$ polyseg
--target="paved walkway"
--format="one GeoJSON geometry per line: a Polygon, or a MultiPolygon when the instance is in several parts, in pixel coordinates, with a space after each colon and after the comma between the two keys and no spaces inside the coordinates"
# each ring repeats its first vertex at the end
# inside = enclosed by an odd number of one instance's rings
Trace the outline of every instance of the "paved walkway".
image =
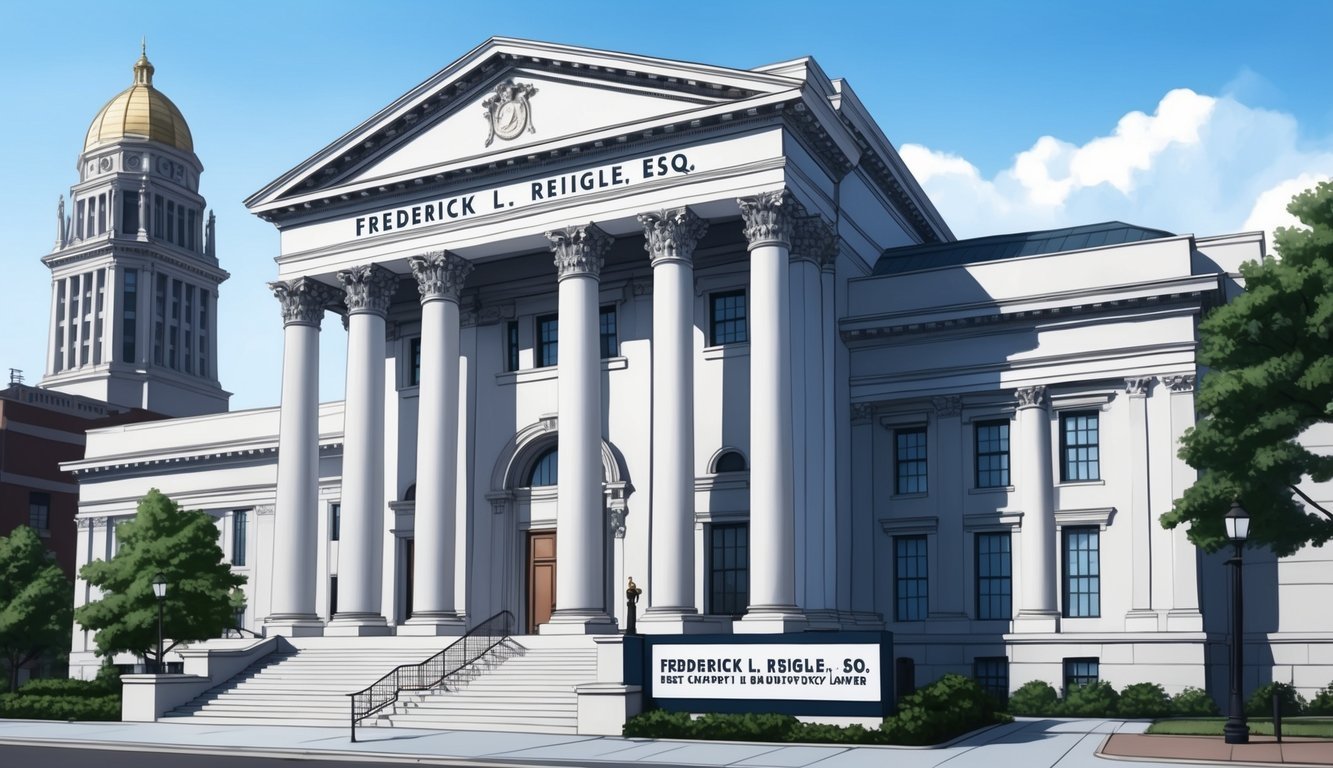
{"type": "Polygon", "coordinates": [[[1288,737],[1278,744],[1272,736],[1251,736],[1251,743],[1243,745],[1228,745],[1219,737],[1156,735],[1117,733],[1109,738],[1102,750],[1103,756],[1130,759],[1164,759],[1221,764],[1229,762],[1255,764],[1292,764],[1333,766],[1333,740],[1288,737]]]}
{"type": "Polygon", "coordinates": [[[1102,744],[1115,745],[1115,757],[1137,768],[1179,766],[1179,760],[1208,764],[1224,763],[1229,759],[1261,762],[1300,761],[1310,765],[1333,765],[1333,742],[1294,742],[1282,745],[1277,759],[1267,759],[1277,745],[1256,744],[1223,753],[1220,739],[1144,736],[1145,722],[1027,719],[983,731],[944,747],[931,748],[702,742],[538,734],[367,728],[359,730],[360,742],[350,743],[346,729],[272,726],[231,726],[178,723],[65,723],[46,721],[0,720],[0,765],[6,744],[40,745],[294,758],[309,757],[354,757],[403,760],[425,764],[515,766],[538,765],[620,766],[625,765],[768,768],[936,768],[1002,768],[1006,767],[1114,768],[1114,764],[1096,754],[1102,744]]]}

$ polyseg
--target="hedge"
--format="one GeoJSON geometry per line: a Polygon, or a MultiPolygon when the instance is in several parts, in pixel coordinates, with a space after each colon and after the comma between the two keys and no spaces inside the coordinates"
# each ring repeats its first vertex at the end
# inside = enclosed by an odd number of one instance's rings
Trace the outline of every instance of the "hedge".
{"type": "Polygon", "coordinates": [[[21,693],[0,693],[0,717],[21,719],[119,721],[121,716],[121,698],[119,694],[92,696],[50,695],[36,695],[21,693]]]}
{"type": "Polygon", "coordinates": [[[1012,715],[1042,717],[1101,717],[1154,718],[1172,716],[1198,716],[1217,715],[1218,709],[1212,698],[1203,690],[1190,687],[1169,698],[1163,688],[1155,683],[1140,683],[1127,686],[1119,693],[1108,683],[1101,681],[1074,688],[1063,700],[1050,684],[1037,680],[1025,684],[1010,695],[1008,710],[1012,715]]]}

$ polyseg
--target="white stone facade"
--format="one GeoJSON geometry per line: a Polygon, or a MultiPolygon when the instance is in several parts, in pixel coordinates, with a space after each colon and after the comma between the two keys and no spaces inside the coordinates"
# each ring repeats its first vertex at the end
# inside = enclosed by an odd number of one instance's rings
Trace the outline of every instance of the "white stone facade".
{"type": "MultiPolygon", "coordinates": [[[[456,634],[502,609],[515,612],[522,632],[607,633],[624,627],[626,578],[644,586],[639,627],[647,632],[767,632],[887,627],[896,633],[896,656],[912,660],[916,683],[1001,658],[1010,688],[1037,677],[1062,686],[1066,659],[1096,659],[1103,680],[1203,686],[1222,659],[1227,598],[1220,565],[1156,521],[1194,477],[1175,449],[1193,414],[1198,316],[1236,291],[1236,265],[1264,253],[1260,234],[1204,238],[1108,225],[1103,230],[1138,235],[1108,244],[1091,239],[969,259],[846,82],[829,79],[810,58],[742,71],[499,38],[485,43],[246,201],[282,232],[277,283],[285,345],[280,407],[96,430],[76,471],[82,485],[80,563],[113,552],[109,520],[128,515],[149,486],[218,516],[229,556],[245,533],[246,627],[287,634],[456,634]],[[318,340],[326,311],[343,315],[349,331],[346,402],[318,404],[318,340]]],[[[1320,687],[1333,678],[1333,625],[1275,599],[1276,614],[1254,624],[1254,674],[1320,687]]],[[[1249,586],[1301,602],[1331,596],[1327,552],[1311,550],[1271,566],[1249,586]]],[[[71,664],[88,672],[91,642],[76,626],[71,664]]]]}

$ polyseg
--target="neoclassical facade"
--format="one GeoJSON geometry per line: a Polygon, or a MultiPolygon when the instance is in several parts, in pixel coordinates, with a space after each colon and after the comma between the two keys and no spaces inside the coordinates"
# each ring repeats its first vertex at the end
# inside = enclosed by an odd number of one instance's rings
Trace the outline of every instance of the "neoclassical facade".
{"type": "MultiPolygon", "coordinates": [[[[1235,293],[1237,265],[1264,252],[1261,234],[1193,237],[1115,223],[958,242],[850,87],[805,58],[744,71],[526,41],[490,39],[245,201],[281,232],[274,292],[284,340],[282,399],[277,407],[92,431],[86,460],[68,465],[81,480],[82,558],[114,550],[114,525],[149,486],[217,515],[232,564],[249,575],[243,625],[271,634],[342,636],[455,635],[501,610],[513,611],[522,633],[600,635],[624,628],[626,579],[643,585],[642,631],[764,633],[876,628],[894,630],[899,685],[961,670],[1006,690],[1036,677],[1059,685],[1093,676],[1119,684],[1155,679],[1172,690],[1208,684],[1226,631],[1213,584],[1220,565],[1156,521],[1194,477],[1174,451],[1192,421],[1197,317],[1235,293]],[[342,332],[346,328],[346,399],[322,404],[317,375],[321,334],[342,332]]],[[[1306,654],[1302,662],[1256,661],[1252,674],[1321,686],[1333,677],[1333,661],[1315,659],[1333,628],[1293,613],[1258,631],[1306,654]]],[[[71,665],[93,665],[88,637],[76,626],[71,665]]],[[[1289,565],[1274,563],[1273,593],[1287,590],[1289,565]]]]}

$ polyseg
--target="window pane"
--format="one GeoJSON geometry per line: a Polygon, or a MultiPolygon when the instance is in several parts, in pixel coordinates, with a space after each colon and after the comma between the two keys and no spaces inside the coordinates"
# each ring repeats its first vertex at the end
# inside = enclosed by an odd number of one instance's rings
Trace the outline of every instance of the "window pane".
{"type": "Polygon", "coordinates": [[[1095,657],[1087,658],[1064,658],[1064,672],[1065,696],[1074,688],[1099,681],[1099,659],[1095,657]]]}
{"type": "Polygon", "coordinates": [[[746,342],[748,338],[746,321],[747,317],[746,295],[744,291],[731,291],[710,295],[710,331],[711,345],[746,342]]]}
{"type": "Polygon", "coordinates": [[[50,494],[45,492],[29,492],[29,514],[28,525],[40,533],[49,530],[49,518],[51,499],[50,494]]]}
{"type": "Polygon", "coordinates": [[[748,606],[748,524],[744,523],[712,524],[709,529],[711,555],[709,561],[709,599],[708,612],[712,614],[736,616],[745,613],[748,606]]]}
{"type": "Polygon", "coordinates": [[[1064,615],[1068,617],[1100,617],[1100,607],[1099,529],[1092,527],[1065,528],[1065,577],[1064,582],[1065,600],[1064,615]]]}
{"type": "Polygon", "coordinates": [[[507,371],[517,371],[519,368],[519,330],[517,321],[509,321],[507,325],[507,371]]]}
{"type": "Polygon", "coordinates": [[[1004,657],[978,657],[974,659],[973,676],[980,686],[1001,703],[1007,701],[1009,689],[1008,659],[1004,657]]]}
{"type": "Polygon", "coordinates": [[[982,533],[976,535],[976,570],[977,618],[1009,620],[1012,616],[1012,583],[1011,538],[1009,533],[982,533]]]}
{"type": "Polygon", "coordinates": [[[247,524],[247,512],[242,510],[233,512],[233,556],[232,561],[233,565],[242,566],[246,565],[247,524]]]}
{"type": "Polygon", "coordinates": [[[600,357],[604,359],[618,356],[618,343],[616,310],[614,305],[600,308],[599,321],[600,357]]]}
{"type": "Polygon", "coordinates": [[[995,421],[979,423],[975,427],[976,488],[990,488],[1005,487],[1009,485],[1009,421],[995,421]]]}
{"type": "Polygon", "coordinates": [[[916,428],[895,430],[895,493],[900,494],[927,493],[927,463],[926,430],[923,426],[916,428]]]}
{"type": "Polygon", "coordinates": [[[558,318],[555,314],[536,318],[536,337],[537,367],[553,366],[558,364],[558,318]]]}
{"type": "Polygon", "coordinates": [[[419,336],[411,339],[409,343],[409,350],[410,366],[408,378],[408,386],[418,386],[420,383],[421,359],[421,340],[419,336]]]}
{"type": "Polygon", "coordinates": [[[1100,480],[1099,463],[1099,431],[1098,412],[1087,412],[1069,413],[1061,416],[1061,478],[1063,482],[1100,480]]]}
{"type": "Polygon", "coordinates": [[[534,463],[529,475],[527,486],[532,487],[539,487],[554,486],[558,484],[558,448],[550,448],[540,455],[534,463]]]}
{"type": "Polygon", "coordinates": [[[901,536],[895,538],[895,621],[917,621],[926,619],[928,605],[927,559],[926,536],[901,536]]]}

